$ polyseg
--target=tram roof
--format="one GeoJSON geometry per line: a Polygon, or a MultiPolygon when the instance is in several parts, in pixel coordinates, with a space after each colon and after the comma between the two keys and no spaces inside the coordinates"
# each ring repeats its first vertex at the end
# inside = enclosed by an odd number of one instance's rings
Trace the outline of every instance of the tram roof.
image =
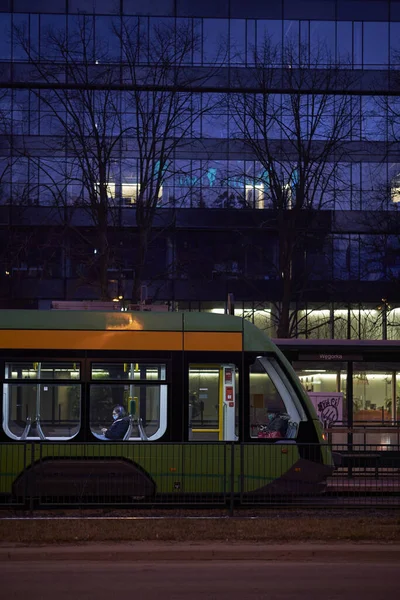
{"type": "MultiPolygon", "coordinates": [[[[210,350],[215,349],[258,351],[263,352],[277,349],[266,333],[261,330],[247,320],[237,316],[200,312],[124,312],[114,311],[110,312],[70,310],[0,310],[0,330],[4,331],[17,330],[21,332],[26,331],[28,339],[34,331],[50,332],[54,331],[109,332],[143,332],[160,332],[160,342],[164,332],[175,332],[190,335],[187,339],[190,343],[183,342],[180,348],[172,345],[170,349],[194,349],[207,350],[207,336],[192,335],[205,333],[216,334],[236,334],[214,336],[214,340],[218,338],[218,344],[211,343],[210,350]],[[230,341],[236,341],[230,347],[230,341]]],[[[167,349],[165,339],[161,349],[167,349]]],[[[39,338],[38,346],[43,348],[39,338]]],[[[0,347],[5,347],[5,343],[0,343],[0,347]]],[[[24,342],[19,347],[24,348],[24,342]]],[[[121,349],[126,348],[125,343],[121,349]]],[[[140,347],[135,343],[136,348],[140,347]]],[[[17,336],[22,340],[22,336],[17,336]]],[[[29,343],[29,347],[34,347],[29,343]]]]}

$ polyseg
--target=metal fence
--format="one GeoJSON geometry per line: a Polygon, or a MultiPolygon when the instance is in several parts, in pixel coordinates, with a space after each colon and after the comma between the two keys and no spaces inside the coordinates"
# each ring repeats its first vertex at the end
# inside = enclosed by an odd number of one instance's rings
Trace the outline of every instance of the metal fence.
{"type": "Polygon", "coordinates": [[[19,442],[0,444],[0,502],[2,506],[29,507],[89,506],[160,507],[227,507],[232,510],[236,507],[263,506],[335,507],[358,506],[400,507],[400,446],[392,444],[388,446],[349,443],[323,446],[302,444],[190,443],[181,444],[165,443],[145,443],[131,444],[115,443],[99,444],[19,442]],[[321,452],[327,455],[332,452],[336,465],[334,471],[328,474],[319,460],[321,452]]]}
{"type": "Polygon", "coordinates": [[[348,444],[350,439],[352,444],[356,444],[380,447],[385,450],[390,445],[400,446],[400,423],[394,424],[390,423],[384,424],[375,423],[371,422],[363,424],[359,422],[351,427],[344,423],[342,424],[335,423],[333,427],[325,430],[328,442],[332,445],[336,446],[338,445],[343,446],[348,444]]]}

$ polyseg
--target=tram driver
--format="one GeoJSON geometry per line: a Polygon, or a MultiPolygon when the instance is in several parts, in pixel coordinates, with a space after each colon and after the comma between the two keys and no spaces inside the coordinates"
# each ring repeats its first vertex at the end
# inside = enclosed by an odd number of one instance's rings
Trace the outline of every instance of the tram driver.
{"type": "Polygon", "coordinates": [[[277,402],[270,402],[266,411],[266,421],[258,426],[258,433],[257,437],[260,438],[276,439],[285,438],[287,433],[290,417],[286,412],[283,402],[275,403],[277,402]]]}
{"type": "Polygon", "coordinates": [[[127,432],[129,425],[129,417],[126,416],[126,412],[123,406],[117,404],[113,409],[112,415],[113,421],[109,428],[104,428],[101,430],[104,435],[104,437],[110,440],[122,440],[127,432]]]}

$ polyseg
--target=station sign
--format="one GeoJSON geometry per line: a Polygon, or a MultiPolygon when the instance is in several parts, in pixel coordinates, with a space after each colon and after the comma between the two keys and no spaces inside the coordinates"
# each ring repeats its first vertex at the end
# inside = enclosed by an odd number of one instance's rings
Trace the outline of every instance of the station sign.
{"type": "Polygon", "coordinates": [[[303,361],[309,360],[310,361],[324,361],[328,362],[343,361],[363,361],[363,356],[361,355],[348,354],[337,352],[331,351],[333,352],[323,352],[315,354],[299,354],[298,360],[303,361]]]}

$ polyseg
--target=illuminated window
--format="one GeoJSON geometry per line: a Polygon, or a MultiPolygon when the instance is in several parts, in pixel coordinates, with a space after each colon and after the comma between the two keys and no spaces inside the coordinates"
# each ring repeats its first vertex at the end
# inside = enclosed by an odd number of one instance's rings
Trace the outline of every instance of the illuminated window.
{"type": "Polygon", "coordinates": [[[233,364],[190,364],[189,369],[189,439],[197,441],[233,441],[238,439],[238,368],[233,364]]]}
{"type": "Polygon", "coordinates": [[[391,199],[393,203],[399,203],[400,201],[400,174],[397,174],[391,181],[391,199]]]}
{"type": "MultiPolygon", "coordinates": [[[[134,182],[124,182],[121,186],[122,198],[125,205],[132,205],[136,204],[140,191],[140,183],[134,182]]],[[[158,197],[159,200],[162,196],[163,187],[160,187],[158,197]]]]}
{"type": "Polygon", "coordinates": [[[167,423],[167,397],[166,364],[133,363],[93,363],[91,373],[93,383],[90,387],[90,427],[93,435],[97,438],[105,441],[110,440],[129,441],[153,441],[162,437],[166,431],[167,423]],[[113,410],[118,406],[119,414],[118,421],[113,421],[113,410]]]}
{"type": "Polygon", "coordinates": [[[5,364],[5,381],[3,389],[3,429],[10,438],[17,440],[67,440],[73,438],[78,432],[80,428],[80,412],[81,399],[80,368],[79,363],[72,363],[14,362],[5,364]]]}
{"type": "MultiPolygon", "coordinates": [[[[115,197],[115,183],[111,182],[110,182],[106,184],[107,197],[110,198],[114,199],[115,197]]],[[[96,193],[100,194],[100,188],[101,186],[99,182],[98,181],[95,185],[95,189],[96,193]]]]}
{"type": "Polygon", "coordinates": [[[275,440],[282,438],[296,438],[299,422],[306,419],[304,411],[294,390],[276,361],[265,357],[258,357],[254,364],[250,366],[250,437],[275,440]]]}
{"type": "Polygon", "coordinates": [[[253,206],[257,209],[264,209],[265,205],[265,199],[264,188],[263,184],[249,185],[248,183],[245,187],[246,199],[247,203],[253,206]]]}
{"type": "Polygon", "coordinates": [[[126,363],[92,363],[92,380],[137,380],[166,380],[166,368],[165,364],[126,363]]]}
{"type": "Polygon", "coordinates": [[[140,183],[132,183],[134,182],[129,183],[125,182],[126,183],[122,183],[122,196],[123,200],[126,205],[131,205],[136,203],[137,199],[140,189],[140,183]]]}

